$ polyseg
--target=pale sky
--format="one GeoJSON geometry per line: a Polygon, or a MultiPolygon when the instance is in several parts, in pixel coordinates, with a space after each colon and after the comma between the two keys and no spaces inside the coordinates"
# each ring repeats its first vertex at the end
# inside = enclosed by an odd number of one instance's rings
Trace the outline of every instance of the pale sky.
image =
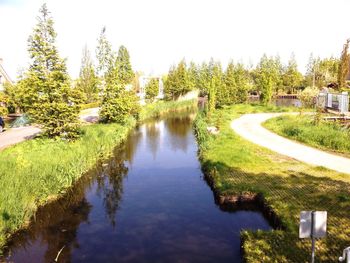
{"type": "Polygon", "coordinates": [[[346,39],[350,37],[350,0],[199,0],[94,0],[0,0],[0,55],[4,60],[3,64],[9,75],[15,80],[19,69],[28,67],[27,40],[35,24],[40,6],[46,2],[55,22],[55,29],[58,35],[57,42],[61,57],[67,58],[68,71],[74,79],[79,73],[82,49],[86,43],[94,56],[98,36],[103,26],[107,28],[107,37],[117,52],[119,45],[125,45],[130,52],[133,68],[147,73],[159,74],[166,73],[170,66],[184,58],[188,61],[193,60],[198,63],[212,58],[219,60],[225,65],[231,59],[248,64],[256,64],[264,53],[271,55],[280,55],[283,62],[287,62],[292,52],[294,52],[300,69],[303,73],[311,52],[320,57],[339,56],[346,39]]]}

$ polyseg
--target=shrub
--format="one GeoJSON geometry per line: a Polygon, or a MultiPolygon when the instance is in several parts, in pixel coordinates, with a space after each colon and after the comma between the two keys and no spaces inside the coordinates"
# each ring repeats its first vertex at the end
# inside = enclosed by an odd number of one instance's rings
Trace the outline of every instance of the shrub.
{"type": "Polygon", "coordinates": [[[316,99],[315,99],[319,92],[318,88],[312,87],[306,87],[301,93],[299,97],[301,101],[304,108],[310,107],[314,107],[316,102],[316,99]]]}

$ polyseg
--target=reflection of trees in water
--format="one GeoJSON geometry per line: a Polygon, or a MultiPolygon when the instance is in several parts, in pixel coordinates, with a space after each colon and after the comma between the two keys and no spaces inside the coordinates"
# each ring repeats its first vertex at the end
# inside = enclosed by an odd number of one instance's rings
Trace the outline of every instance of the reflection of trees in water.
{"type": "Polygon", "coordinates": [[[131,132],[124,144],[123,151],[118,150],[115,156],[119,156],[122,155],[124,159],[130,163],[134,162],[133,161],[133,158],[135,154],[137,148],[142,137],[142,132],[140,132],[139,128],[137,128],[132,132],[131,132]]]}
{"type": "MultiPolygon", "coordinates": [[[[55,202],[50,203],[37,211],[34,221],[29,225],[28,230],[21,232],[10,241],[9,246],[9,254],[13,254],[18,249],[25,250],[31,246],[35,242],[43,243],[47,245],[44,258],[44,262],[53,262],[60,250],[63,249],[59,257],[59,262],[69,262],[71,257],[71,253],[74,247],[78,247],[79,245],[77,238],[77,230],[80,224],[88,221],[88,216],[92,207],[87,201],[85,197],[85,189],[92,182],[83,179],[67,195],[66,197],[55,202]]],[[[15,260],[16,261],[30,262],[28,258],[20,260],[15,260]]],[[[43,259],[35,258],[35,263],[40,261],[43,259]]]]}
{"type": "MultiPolygon", "coordinates": [[[[67,193],[65,197],[54,202],[48,204],[38,210],[35,216],[35,220],[29,225],[28,230],[23,231],[14,237],[8,244],[9,249],[9,253],[14,255],[13,259],[17,262],[30,262],[30,259],[16,259],[22,255],[15,253],[27,250],[32,252],[36,257],[34,262],[38,262],[43,260],[46,262],[53,262],[60,250],[63,249],[59,256],[59,262],[71,262],[71,254],[75,247],[79,247],[77,236],[77,232],[79,227],[82,222],[88,222],[88,216],[92,208],[85,197],[85,193],[86,189],[91,189],[94,184],[97,183],[97,191],[103,202],[107,216],[113,226],[115,225],[115,216],[120,204],[122,196],[122,181],[128,170],[124,163],[124,159],[126,152],[123,146],[120,150],[115,152],[116,157],[109,160],[106,167],[98,167],[94,169],[85,176],[67,193]],[[44,254],[44,259],[39,258],[43,247],[36,252],[32,245],[36,242],[46,246],[44,254]]],[[[129,157],[132,157],[133,152],[129,157]]]]}
{"type": "Polygon", "coordinates": [[[103,203],[105,208],[106,214],[112,226],[114,227],[116,223],[115,219],[116,217],[116,213],[119,207],[123,192],[123,178],[127,175],[128,169],[124,164],[124,159],[115,158],[110,161],[108,165],[104,170],[100,177],[98,177],[97,182],[98,187],[97,188],[97,192],[99,196],[103,199],[103,203]]]}
{"type": "Polygon", "coordinates": [[[160,132],[159,127],[158,127],[156,122],[150,122],[145,124],[146,130],[146,134],[147,145],[149,145],[149,147],[152,153],[152,155],[154,159],[156,158],[156,154],[158,150],[160,142],[160,132]]]}
{"type": "Polygon", "coordinates": [[[188,116],[180,116],[166,119],[164,122],[167,129],[172,136],[168,136],[171,146],[174,150],[179,149],[183,150],[185,152],[187,151],[188,141],[188,133],[191,132],[191,125],[192,121],[191,117],[187,115],[188,116]]]}

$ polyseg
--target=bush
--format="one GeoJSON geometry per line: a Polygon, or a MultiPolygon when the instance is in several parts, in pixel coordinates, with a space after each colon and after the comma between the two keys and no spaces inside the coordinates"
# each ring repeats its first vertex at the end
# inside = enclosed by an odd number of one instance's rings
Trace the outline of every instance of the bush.
{"type": "Polygon", "coordinates": [[[125,90],[120,92],[117,97],[105,97],[104,101],[102,104],[100,112],[100,118],[102,122],[109,123],[114,122],[123,124],[131,116],[137,118],[140,111],[140,105],[138,101],[138,98],[133,91],[127,91],[125,90]]]}
{"type": "Polygon", "coordinates": [[[302,103],[302,106],[305,108],[310,108],[315,106],[316,102],[316,98],[319,93],[319,92],[318,88],[312,87],[306,87],[301,93],[299,97],[302,103]]]}
{"type": "Polygon", "coordinates": [[[0,106],[0,116],[7,116],[8,115],[8,111],[6,107],[0,106]]]}

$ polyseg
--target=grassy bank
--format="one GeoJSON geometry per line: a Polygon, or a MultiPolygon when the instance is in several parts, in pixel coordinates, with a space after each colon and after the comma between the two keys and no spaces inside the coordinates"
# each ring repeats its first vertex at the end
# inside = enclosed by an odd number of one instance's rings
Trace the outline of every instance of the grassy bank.
{"type": "Polygon", "coordinates": [[[160,117],[163,115],[173,112],[186,111],[195,108],[197,105],[197,100],[187,100],[185,101],[160,101],[153,103],[145,105],[142,109],[140,115],[140,120],[144,121],[145,120],[153,118],[160,117]]]}
{"type": "Polygon", "coordinates": [[[92,125],[83,127],[83,136],[78,140],[72,143],[68,143],[60,140],[55,141],[46,139],[29,140],[6,149],[0,153],[0,165],[1,169],[0,184],[0,245],[3,245],[6,237],[14,231],[27,223],[36,211],[37,207],[50,200],[54,199],[61,194],[86,172],[94,166],[99,159],[107,157],[114,147],[125,139],[129,131],[134,125],[136,121],[130,120],[127,124],[123,126],[115,124],[106,125],[100,124],[92,125]]]}
{"type": "Polygon", "coordinates": [[[267,120],[263,125],[267,128],[275,132],[280,135],[324,150],[328,150],[345,154],[350,156],[350,133],[348,129],[345,129],[337,123],[333,122],[321,122],[317,125],[315,125],[313,116],[304,115],[302,116],[296,116],[284,115],[286,116],[281,116],[267,120]]]}
{"type": "Polygon", "coordinates": [[[261,231],[242,231],[242,238],[244,242],[245,259],[249,262],[309,262],[311,245],[310,240],[300,240],[298,236],[299,214],[301,210],[328,210],[328,234],[327,238],[317,241],[317,262],[336,262],[343,249],[350,244],[350,196],[350,176],[330,171],[320,167],[312,167],[272,152],[249,142],[234,133],[230,126],[230,122],[244,113],[259,112],[280,111],[281,109],[266,108],[262,106],[253,107],[249,105],[237,105],[218,110],[213,114],[210,121],[203,116],[198,115],[194,125],[200,147],[200,156],[204,171],[213,182],[213,186],[216,192],[223,196],[235,196],[259,193],[263,195],[266,203],[278,216],[285,230],[261,231]],[[207,134],[206,127],[216,123],[221,123],[219,134],[215,136],[207,134]]]}
{"type": "MultiPolygon", "coordinates": [[[[79,178],[96,165],[97,161],[108,157],[114,148],[126,138],[129,132],[136,124],[136,120],[130,119],[125,125],[111,124],[95,124],[82,127],[83,133],[80,139],[73,142],[68,142],[60,140],[50,140],[41,138],[33,140],[26,141],[8,148],[0,152],[0,248],[4,245],[8,237],[15,231],[27,225],[39,206],[57,198],[73,185],[79,178]]],[[[182,110],[190,105],[194,106],[193,102],[163,102],[159,105],[157,104],[146,106],[142,111],[140,121],[161,115],[165,112],[170,112],[178,110],[182,110]]]]}

